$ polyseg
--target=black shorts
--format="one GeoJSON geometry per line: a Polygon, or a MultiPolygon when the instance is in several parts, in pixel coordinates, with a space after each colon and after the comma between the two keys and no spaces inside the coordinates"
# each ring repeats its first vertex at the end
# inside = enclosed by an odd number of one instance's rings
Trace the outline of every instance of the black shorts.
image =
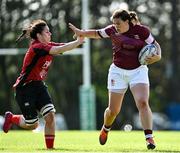
{"type": "Polygon", "coordinates": [[[33,81],[21,87],[18,87],[16,90],[16,95],[15,97],[18,104],[27,124],[33,124],[38,121],[38,112],[44,116],[50,112],[52,111],[55,112],[54,105],[52,104],[52,100],[48,92],[47,87],[42,81],[33,81]]]}

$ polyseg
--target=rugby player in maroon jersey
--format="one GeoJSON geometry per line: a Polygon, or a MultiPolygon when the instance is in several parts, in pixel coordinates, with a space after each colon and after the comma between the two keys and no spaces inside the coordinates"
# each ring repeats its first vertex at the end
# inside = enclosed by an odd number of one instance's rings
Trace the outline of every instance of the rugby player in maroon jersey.
{"type": "Polygon", "coordinates": [[[118,114],[119,114],[125,93],[129,86],[133,95],[136,105],[138,109],[140,118],[145,135],[148,150],[149,149],[153,149],[156,147],[153,139],[153,135],[152,128],[153,128],[152,121],[152,113],[149,104],[149,86],[148,67],[145,65],[140,65],[138,58],[139,53],[142,48],[145,44],[150,44],[154,43],[158,49],[156,54],[152,57],[146,59],[147,63],[150,64],[157,62],[161,59],[161,50],[160,45],[156,42],[154,38],[150,32],[148,27],[140,24],[136,15],[136,13],[118,9],[112,15],[111,19],[113,24],[106,27],[102,29],[98,29],[80,30],[69,22],[69,27],[75,32],[76,36],[80,36],[97,39],[104,38],[108,38],[112,41],[113,59],[112,63],[109,69],[108,80],[109,102],[107,107],[104,113],[104,123],[101,130],[99,138],[100,144],[103,145],[105,144],[107,140],[108,134],[115,119],[118,114]]]}
{"type": "Polygon", "coordinates": [[[18,104],[22,112],[22,115],[15,115],[10,112],[5,112],[5,120],[3,126],[3,130],[6,134],[8,132],[13,124],[15,124],[25,129],[32,130],[38,128],[38,111],[42,115],[45,121],[45,136],[46,148],[50,149],[54,148],[55,130],[55,109],[50,96],[48,92],[47,87],[43,81],[46,77],[48,73],[48,70],[52,62],[54,55],[60,54],[67,51],[71,50],[75,48],[83,43],[84,39],[83,37],[77,37],[77,40],[71,42],[65,43],[59,43],[51,42],[51,33],[48,26],[46,22],[40,19],[38,20],[34,20],[28,28],[24,29],[22,33],[17,40],[18,43],[22,38],[27,37],[32,39],[28,50],[25,55],[23,63],[22,70],[19,77],[17,78],[16,82],[13,86],[15,90],[16,94],[15,98],[16,98],[18,104]]]}

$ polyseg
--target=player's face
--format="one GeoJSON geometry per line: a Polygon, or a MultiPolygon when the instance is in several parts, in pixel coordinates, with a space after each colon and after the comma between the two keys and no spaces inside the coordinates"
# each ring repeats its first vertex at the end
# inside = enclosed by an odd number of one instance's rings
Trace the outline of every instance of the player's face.
{"type": "Polygon", "coordinates": [[[45,42],[45,43],[49,43],[51,40],[51,32],[49,31],[49,27],[47,26],[46,25],[44,29],[41,33],[41,40],[45,42]]]}
{"type": "Polygon", "coordinates": [[[121,33],[125,31],[128,27],[129,26],[128,21],[129,20],[124,21],[119,18],[114,18],[113,21],[113,23],[117,31],[121,33]]]}

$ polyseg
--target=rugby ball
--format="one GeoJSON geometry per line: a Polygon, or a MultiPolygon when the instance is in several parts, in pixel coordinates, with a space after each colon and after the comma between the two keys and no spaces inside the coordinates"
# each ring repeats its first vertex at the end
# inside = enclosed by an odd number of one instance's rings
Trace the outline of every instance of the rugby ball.
{"type": "Polygon", "coordinates": [[[157,53],[157,47],[153,44],[149,44],[145,46],[144,46],[139,53],[139,57],[138,58],[141,65],[147,65],[147,62],[144,60],[148,57],[150,57],[157,53]]]}

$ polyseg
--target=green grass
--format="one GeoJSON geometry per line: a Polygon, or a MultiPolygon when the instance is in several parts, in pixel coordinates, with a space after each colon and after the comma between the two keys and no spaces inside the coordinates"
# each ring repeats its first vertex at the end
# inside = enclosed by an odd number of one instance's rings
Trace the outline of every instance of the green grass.
{"type": "Polygon", "coordinates": [[[101,146],[98,141],[99,131],[64,131],[56,132],[55,147],[57,149],[51,150],[46,150],[44,142],[44,136],[43,132],[38,133],[34,133],[30,131],[10,131],[7,135],[1,131],[0,134],[0,153],[23,153],[27,152],[40,153],[42,152],[47,153],[51,152],[70,153],[70,152],[77,153],[83,153],[87,152],[92,153],[119,153],[123,152],[142,153],[146,152],[151,153],[149,152],[164,153],[180,153],[180,132],[156,131],[154,133],[157,146],[156,150],[151,151],[147,150],[146,147],[144,138],[143,131],[134,131],[130,132],[118,131],[111,131],[109,134],[109,138],[105,146],[101,146]]]}

